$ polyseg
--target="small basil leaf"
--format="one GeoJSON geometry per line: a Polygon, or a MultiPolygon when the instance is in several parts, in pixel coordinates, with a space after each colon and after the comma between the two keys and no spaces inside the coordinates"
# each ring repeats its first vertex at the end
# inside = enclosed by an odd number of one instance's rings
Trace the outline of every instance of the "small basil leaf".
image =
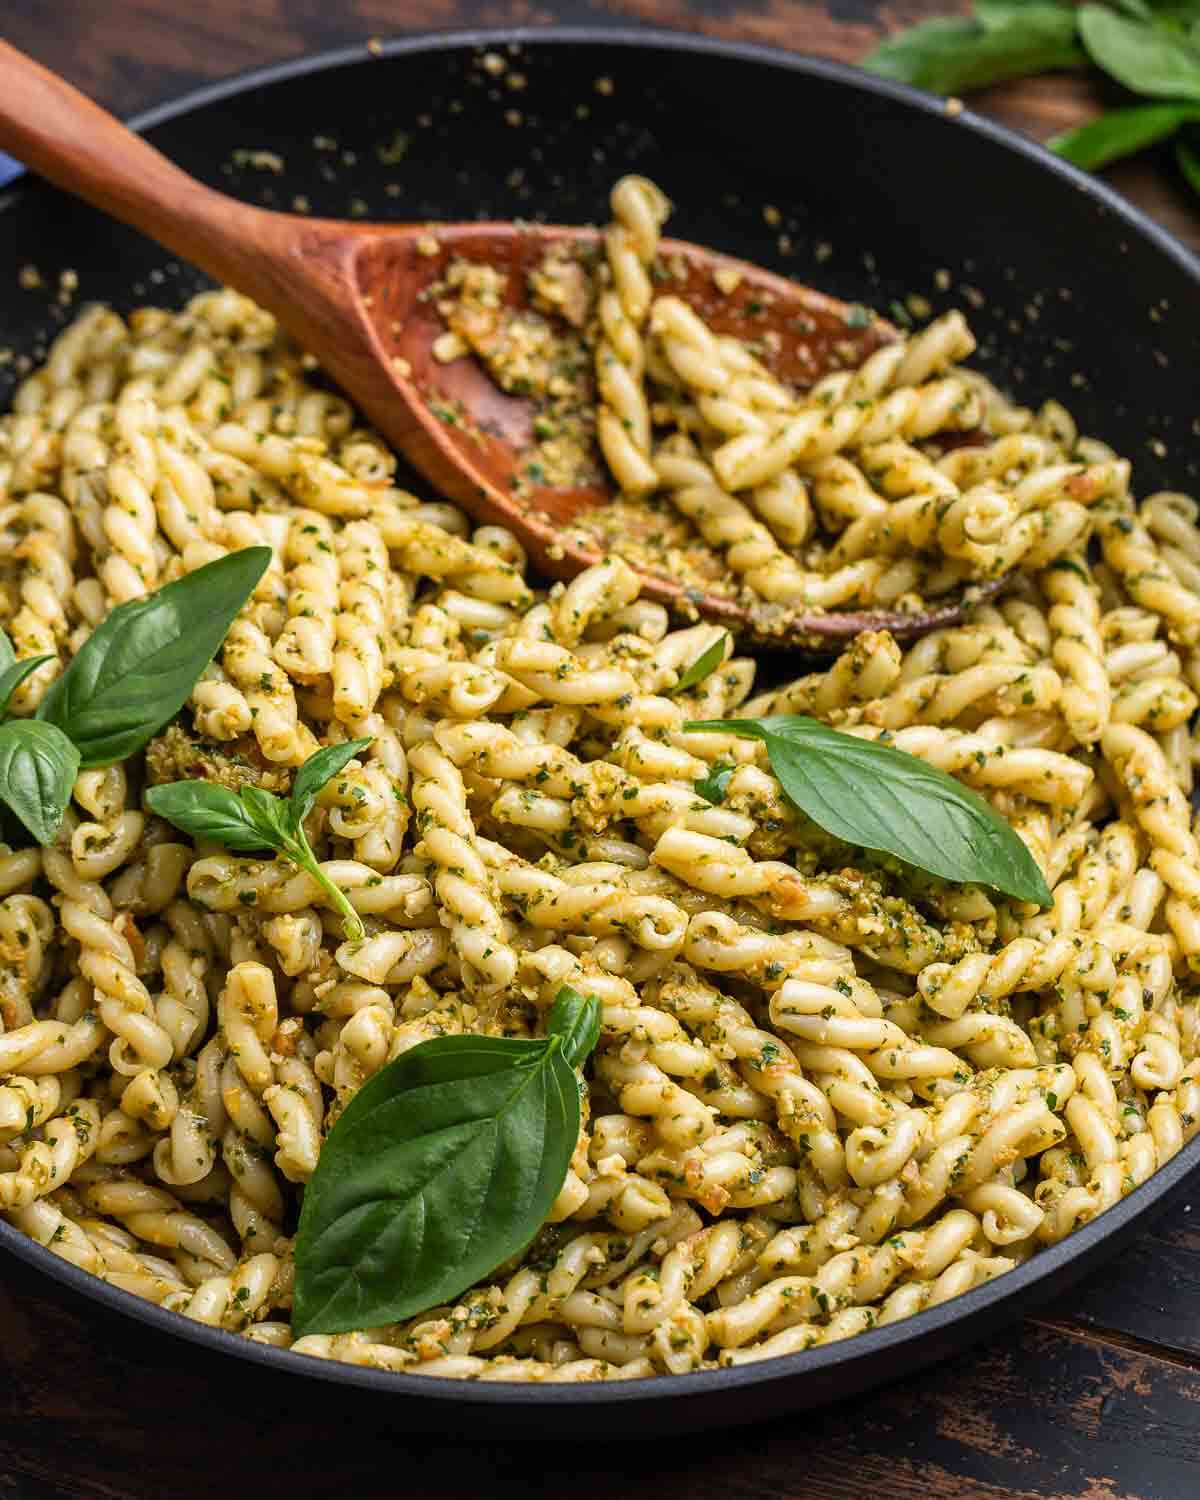
{"type": "Polygon", "coordinates": [[[698,685],[709,677],[723,662],[731,639],[727,631],[714,641],[681,675],[669,692],[669,696],[674,696],[698,685]]]}
{"type": "Polygon", "coordinates": [[[1088,3],[1077,12],[1079,33],[1093,61],[1111,76],[1138,94],[1168,99],[1200,101],[1200,49],[1163,28],[1119,15],[1103,6],[1088,3]]]}
{"type": "Polygon", "coordinates": [[[6,632],[0,629],[0,669],[10,667],[16,659],[16,654],[9,637],[6,632]]]}
{"type": "Polygon", "coordinates": [[[239,796],[226,787],[203,781],[184,781],[150,787],[145,794],[145,805],[153,812],[195,839],[216,843],[236,852],[258,852],[276,846],[252,819],[248,809],[239,796]]]}
{"type": "Polygon", "coordinates": [[[12,720],[0,726],[0,797],[42,847],[53,844],[70,798],[80,762],[78,750],[55,726],[32,720],[12,720]]]}
{"type": "Polygon", "coordinates": [[[367,749],[373,741],[370,736],[327,747],[316,752],[307,759],[297,773],[291,794],[291,815],[296,827],[300,825],[311,809],[319,792],[347,763],[367,749]]]}
{"type": "Polygon", "coordinates": [[[1186,122],[1200,119],[1200,105],[1158,104],[1113,111],[1075,129],[1056,136],[1045,142],[1048,148],[1085,170],[1094,170],[1171,136],[1186,122]]]}
{"type": "Polygon", "coordinates": [[[305,1192],[295,1247],[296,1278],[292,1317],[295,1334],[335,1333],[397,1321],[454,1298],[523,1247],[539,1229],[562,1186],[579,1133],[580,1099],[576,1075],[556,1039],[529,1041],[471,1035],[438,1038],[416,1046],[382,1068],[357,1091],[330,1132],[305,1192]]]}
{"type": "Polygon", "coordinates": [[[1189,141],[1181,139],[1176,143],[1175,152],[1177,162],[1187,181],[1194,191],[1200,194],[1200,151],[1193,147],[1189,141]]]}
{"type": "Polygon", "coordinates": [[[766,742],[773,771],[789,799],[825,831],[854,846],[889,854],[945,881],[985,884],[1019,899],[1049,906],[1051,897],[1040,871],[1024,842],[986,801],[951,777],[907,753],[836,730],[803,715],[685,724],[685,730],[729,733],[766,742]]]}
{"type": "Polygon", "coordinates": [[[42,700],[37,717],[57,725],[79,747],[83,769],[106,766],[134,755],[182,707],[195,683],[218,650],[230,626],[271,561],[271,548],[255,547],[231,553],[146,596],[118,606],[99,625],[42,700]]]}
{"type": "Polygon", "coordinates": [[[713,805],[719,805],[724,802],[728,784],[736,768],[733,764],[726,762],[716,762],[706,776],[696,781],[693,786],[696,793],[713,805]]]}
{"type": "Polygon", "coordinates": [[[241,788],[239,795],[249,821],[261,832],[266,843],[272,847],[279,848],[289,841],[293,834],[289,802],[256,786],[248,785],[241,788]]]}
{"type": "Polygon", "coordinates": [[[963,93],[997,82],[1050,70],[1086,66],[1086,56],[1076,41],[1074,12],[1049,3],[1021,7],[1020,15],[986,29],[973,20],[954,18],[929,20],[884,41],[861,65],[876,74],[942,94],[963,93]]]}
{"type": "Polygon", "coordinates": [[[569,986],[564,985],[558,991],[547,1022],[547,1035],[561,1037],[563,1056],[572,1067],[580,1067],[595,1047],[600,1035],[602,1010],[600,1002],[595,996],[584,996],[569,986]]]}
{"type": "Polygon", "coordinates": [[[7,713],[14,693],[24,680],[40,666],[47,662],[57,660],[55,656],[47,654],[23,659],[13,662],[0,671],[0,716],[7,713]]]}

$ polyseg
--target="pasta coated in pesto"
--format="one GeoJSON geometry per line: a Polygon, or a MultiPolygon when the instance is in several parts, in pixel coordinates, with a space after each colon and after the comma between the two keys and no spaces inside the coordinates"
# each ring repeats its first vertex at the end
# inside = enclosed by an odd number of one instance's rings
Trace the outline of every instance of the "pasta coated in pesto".
{"type": "MultiPolygon", "coordinates": [[[[230,290],[200,294],[182,312],[87,310],[61,334],[0,421],[0,614],[20,657],[51,656],[18,687],[12,711],[27,716],[107,612],[228,552],[265,544],[274,558],[179,719],[125,765],[81,773],[55,848],[0,847],[0,1212],[52,1252],[125,1290],[255,1342],[425,1376],[531,1381],[626,1379],[769,1359],[902,1319],[999,1276],[1120,1200],[1200,1132],[1200,843],[1191,805],[1200,668],[1200,534],[1196,502],[1173,492],[1137,499],[1130,467],[1050,401],[1037,413],[1014,405],[964,363],[975,343],[957,313],[795,393],[739,341],[714,335],[655,272],[666,198],[633,177],[614,189],[614,224],[592,286],[564,261],[538,268],[543,295],[592,338],[598,402],[587,430],[629,499],[651,495],[720,555],[736,584],[767,605],[905,607],[1015,568],[1011,592],[905,649],[884,631],[861,635],[829,668],[755,688],[755,662],[725,650],[722,626],[672,624],[620,551],[563,586],[531,577],[517,538],[398,486],[395,459],[341,398],[319,389],[269,316],[230,290]],[[289,1321],[297,1208],[329,1131],[362,1083],[422,1040],[477,1031],[535,1037],[563,984],[601,1001],[602,1037],[586,1067],[581,1131],[559,1197],[529,1250],[457,1300],[400,1324],[293,1340],[289,1321]],[[1046,910],[937,880],[838,843],[793,809],[757,743],[685,723],[794,712],[916,755],[980,792],[1026,842],[1054,897],[1046,910]],[[292,865],[197,844],[144,809],[147,786],[196,778],[287,795],[296,769],[318,748],[363,738],[371,745],[323,788],[307,826],[321,869],[363,918],[366,940],[348,943],[321,881],[292,865]],[[716,669],[676,693],[686,669],[717,646],[716,669]]],[[[461,269],[447,357],[464,357],[495,292],[461,269]]]]}

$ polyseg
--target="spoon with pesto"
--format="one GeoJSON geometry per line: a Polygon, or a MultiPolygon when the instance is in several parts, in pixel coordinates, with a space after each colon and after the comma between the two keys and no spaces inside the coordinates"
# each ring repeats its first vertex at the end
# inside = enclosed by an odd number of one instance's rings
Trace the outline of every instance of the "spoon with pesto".
{"type": "MultiPolygon", "coordinates": [[[[582,331],[585,316],[571,305],[606,252],[603,230],[524,223],[372,224],[300,217],[246,205],[191,178],[65,81],[0,41],[0,145],[42,176],[142,232],[269,310],[420,473],[476,520],[511,529],[542,572],[568,578],[612,552],[621,552],[642,576],[643,594],[684,615],[718,620],[740,636],[831,653],[865,629],[887,629],[906,640],[959,621],[966,605],[998,591],[1004,580],[973,583],[963,594],[904,612],[879,609],[845,612],[812,606],[802,597],[783,608],[750,598],[715,547],[660,496],[620,494],[596,448],[586,415],[596,396],[575,373],[594,362],[582,331]],[[492,285],[491,358],[483,339],[462,338],[464,267],[486,270],[492,285]],[[537,307],[538,289],[549,281],[559,284],[559,315],[553,324],[537,307]],[[528,315],[537,318],[536,348],[520,347],[528,315]]],[[[663,292],[697,314],[713,335],[748,342],[768,377],[798,392],[836,371],[854,369],[898,334],[881,318],[757,267],[681,241],[660,241],[651,272],[663,292]]]]}

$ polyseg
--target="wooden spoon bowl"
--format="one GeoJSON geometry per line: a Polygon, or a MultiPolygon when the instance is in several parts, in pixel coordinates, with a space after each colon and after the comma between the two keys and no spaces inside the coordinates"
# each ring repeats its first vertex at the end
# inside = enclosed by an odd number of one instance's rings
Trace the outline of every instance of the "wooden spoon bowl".
{"type": "MultiPolygon", "coordinates": [[[[570,577],[611,551],[614,530],[624,537],[650,517],[647,507],[619,500],[602,480],[560,489],[528,480],[533,411],[529,402],[503,392],[473,357],[439,362],[433,345],[446,331],[433,291],[455,258],[484,263],[503,273],[510,306],[524,301],[528,273],[556,245],[569,243],[577,253],[603,253],[600,230],[514,223],[383,225],[303,218],[249,206],[195,181],[70,85],[6,43],[0,42],[0,145],[50,180],[146,234],[268,309],[415,468],[476,520],[503,525],[513,531],[538,567],[551,576],[570,577]],[[593,524],[613,504],[620,504],[619,523],[593,524]]],[[[677,269],[670,287],[718,333],[753,338],[770,372],[793,387],[805,388],[833,370],[852,368],[898,334],[888,322],[760,268],[683,242],[665,240],[660,255],[677,269]],[[720,291],[712,273],[724,268],[739,273],[731,292],[720,291]]],[[[718,620],[740,634],[830,652],[865,629],[888,629],[902,639],[960,621],[966,603],[958,599],[926,613],[798,612],[781,629],[763,627],[734,589],[719,558],[710,548],[705,588],[651,568],[642,569],[644,595],[688,613],[718,620]]],[[[1004,580],[993,580],[969,590],[972,602],[997,593],[1004,580]]]]}

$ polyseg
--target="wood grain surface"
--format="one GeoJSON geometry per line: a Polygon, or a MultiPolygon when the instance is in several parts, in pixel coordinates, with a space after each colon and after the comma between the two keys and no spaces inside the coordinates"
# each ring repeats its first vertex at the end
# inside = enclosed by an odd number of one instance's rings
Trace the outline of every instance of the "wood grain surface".
{"type": "MultiPolygon", "coordinates": [[[[824,1412],[680,1443],[579,1445],[547,1439],[537,1446],[417,1437],[397,1432],[387,1403],[311,1383],[267,1381],[258,1371],[140,1331],[46,1285],[26,1266],[5,1261],[0,1287],[0,1500],[143,1500],[257,1496],[418,1497],[439,1500],[569,1493],[576,1500],[687,1500],[707,1496],[746,1500],[1192,1500],[1200,1491],[1200,1210],[1185,1193],[1131,1249],[1051,1310],[933,1371],[824,1412]]],[[[122,115],[239,69],[311,51],[419,30],[510,22],[649,23],[695,29],[855,61],[887,30],[954,7],[954,0],[607,0],[78,0],[4,0],[0,32],[122,115]]],[[[971,104],[1039,138],[1086,118],[1105,103],[1105,89],[1083,78],[1059,76],[988,91],[971,104]]],[[[1111,173],[1115,186],[1199,249],[1200,214],[1163,159],[1151,155],[1111,173]]]]}

